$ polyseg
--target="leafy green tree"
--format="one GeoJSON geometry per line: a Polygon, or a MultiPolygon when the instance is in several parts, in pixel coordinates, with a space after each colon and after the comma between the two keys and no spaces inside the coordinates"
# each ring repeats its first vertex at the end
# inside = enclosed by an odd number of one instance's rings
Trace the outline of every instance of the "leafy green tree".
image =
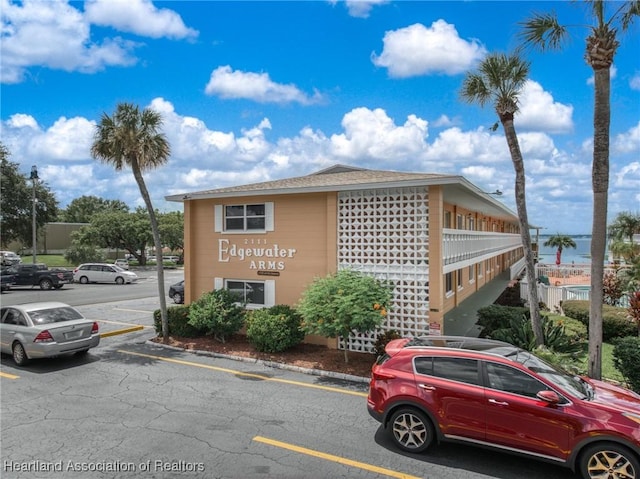
{"type": "MultiPolygon", "coordinates": [[[[588,0],[583,3],[590,9],[592,25],[587,25],[588,33],[586,44],[585,59],[594,71],[594,121],[592,176],[593,202],[591,254],[591,282],[589,344],[589,376],[600,380],[602,372],[602,318],[604,265],[606,246],[609,170],[610,121],[611,114],[610,101],[610,71],[619,43],[617,39],[619,29],[626,30],[640,13],[640,4],[637,0],[621,2],[608,2],[604,0],[588,0]],[[613,13],[607,17],[607,9],[613,9],[613,13]]],[[[523,28],[521,35],[524,45],[536,47],[543,51],[560,49],[569,36],[569,26],[561,25],[555,13],[539,13],[521,24],[523,28]]]]}
{"type": "Polygon", "coordinates": [[[158,223],[153,205],[143,177],[143,172],[156,168],[166,163],[170,155],[170,146],[164,134],[159,132],[162,122],[161,114],[151,109],[140,111],[138,107],[128,103],[120,103],[112,117],[104,113],[96,129],[94,141],[91,148],[92,157],[111,165],[119,172],[126,167],[130,167],[140,190],[141,195],[145,203],[150,220],[156,254],[156,261],[159,297],[164,341],[168,343],[168,322],[162,256],[162,245],[158,223]]]}
{"type": "Polygon", "coordinates": [[[480,64],[478,71],[467,73],[461,92],[461,98],[468,103],[476,103],[483,106],[491,102],[503,127],[515,172],[515,197],[519,221],[519,226],[526,264],[526,273],[529,286],[528,300],[533,331],[537,346],[542,346],[544,341],[535,273],[534,257],[530,234],[526,200],[524,163],[514,124],[514,117],[518,110],[518,99],[529,73],[529,63],[523,60],[516,54],[509,55],[494,53],[488,55],[480,64]]]}
{"type": "Polygon", "coordinates": [[[127,204],[120,200],[108,200],[94,196],[86,195],[72,200],[66,208],[59,213],[59,221],[70,223],[90,223],[92,215],[105,211],[117,211],[128,212],[129,208],[127,204]]]}
{"type": "MultiPolygon", "coordinates": [[[[2,221],[2,228],[0,242],[3,247],[7,247],[12,241],[18,241],[24,245],[32,245],[33,239],[33,232],[32,228],[33,220],[33,184],[28,177],[20,173],[18,163],[9,161],[10,151],[0,142],[0,217],[2,221]]],[[[58,201],[47,185],[42,180],[36,180],[35,184],[36,204],[36,229],[42,228],[48,222],[55,221],[58,210],[58,201]]]]}
{"type": "Polygon", "coordinates": [[[559,265],[561,261],[561,256],[563,249],[568,248],[576,248],[577,246],[575,242],[571,237],[566,235],[557,234],[549,237],[549,238],[544,244],[545,247],[555,247],[557,251],[556,262],[559,265]]]}
{"type": "Polygon", "coordinates": [[[171,251],[184,250],[184,216],[182,212],[169,212],[158,215],[159,227],[162,240],[164,246],[169,247],[171,251]]]}
{"type": "MultiPolygon", "coordinates": [[[[392,298],[392,289],[390,285],[375,278],[350,269],[344,269],[323,278],[316,278],[313,282],[304,292],[297,308],[303,319],[302,329],[308,334],[314,334],[330,338],[341,338],[346,342],[351,332],[362,333],[373,331],[383,323],[392,298]]],[[[345,346],[344,353],[345,362],[348,362],[348,352],[345,346]]]]}

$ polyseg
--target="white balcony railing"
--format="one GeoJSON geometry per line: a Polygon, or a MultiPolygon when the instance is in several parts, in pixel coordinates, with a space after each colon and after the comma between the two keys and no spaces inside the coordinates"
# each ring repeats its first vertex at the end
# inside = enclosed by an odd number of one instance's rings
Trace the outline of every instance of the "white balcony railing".
{"type": "Polygon", "coordinates": [[[522,247],[521,236],[517,234],[475,231],[454,229],[443,229],[443,273],[447,273],[514,250],[522,247]]]}

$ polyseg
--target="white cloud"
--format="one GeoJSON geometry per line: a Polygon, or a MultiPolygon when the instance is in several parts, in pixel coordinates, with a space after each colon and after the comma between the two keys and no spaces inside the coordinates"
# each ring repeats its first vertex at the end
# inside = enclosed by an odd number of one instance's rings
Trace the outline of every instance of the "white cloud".
{"type": "Polygon", "coordinates": [[[615,184],[618,187],[623,187],[626,189],[630,189],[636,192],[640,191],[640,162],[636,161],[626,165],[620,169],[619,173],[616,175],[615,184]]]}
{"type": "Polygon", "coordinates": [[[612,148],[615,152],[623,154],[632,153],[640,153],[640,121],[638,124],[630,128],[627,132],[616,135],[612,140],[612,148]]]}
{"type": "Polygon", "coordinates": [[[219,67],[212,71],[209,81],[205,88],[205,92],[210,95],[216,95],[226,99],[248,99],[262,103],[288,103],[295,102],[305,105],[316,103],[323,99],[317,91],[313,96],[309,96],[291,84],[281,84],[273,82],[267,73],[244,72],[239,70],[233,71],[230,65],[219,67]]]}
{"type": "Polygon", "coordinates": [[[397,126],[384,110],[380,109],[372,110],[362,107],[351,111],[344,116],[342,122],[344,133],[331,136],[332,151],[336,156],[350,159],[365,158],[380,160],[396,159],[421,153],[426,150],[427,122],[413,115],[409,115],[404,125],[397,126]]]}
{"type": "Polygon", "coordinates": [[[17,83],[22,81],[29,66],[41,66],[68,71],[95,72],[111,65],[130,65],[136,62],[131,54],[134,44],[118,38],[107,39],[101,44],[91,42],[89,24],[83,17],[82,13],[65,2],[60,1],[48,2],[26,0],[20,4],[11,3],[7,0],[1,0],[3,38],[1,44],[2,68],[0,79],[3,83],[17,83]]]}
{"type": "Polygon", "coordinates": [[[631,78],[629,82],[629,85],[632,90],[640,90],[640,72],[636,72],[631,78]]]}
{"type": "Polygon", "coordinates": [[[384,45],[382,53],[378,56],[373,53],[371,59],[376,66],[387,68],[390,76],[395,77],[407,77],[431,74],[439,74],[454,75],[464,73],[485,56],[487,52],[484,46],[474,39],[468,41],[461,39],[454,25],[449,24],[443,20],[437,20],[428,28],[421,24],[416,24],[398,30],[386,32],[383,41],[384,45]]]}
{"type": "Polygon", "coordinates": [[[468,164],[472,162],[483,164],[510,161],[509,151],[504,136],[500,134],[494,134],[482,128],[475,130],[464,131],[457,127],[453,127],[441,132],[428,149],[426,159],[436,162],[444,162],[447,166],[447,172],[459,164],[468,164]]]}
{"type": "Polygon", "coordinates": [[[194,38],[199,34],[196,30],[186,27],[181,17],[174,11],[165,8],[157,9],[150,0],[87,0],[85,4],[85,15],[90,22],[97,25],[113,27],[120,31],[134,33],[145,37],[158,38],[164,37],[181,39],[182,38],[194,38]]]}
{"type": "Polygon", "coordinates": [[[350,16],[361,18],[367,18],[371,11],[374,6],[382,5],[388,3],[389,0],[345,0],[346,7],[350,16]]]}
{"type": "Polygon", "coordinates": [[[70,118],[60,117],[50,128],[43,130],[32,116],[21,114],[17,114],[10,117],[2,126],[3,141],[7,142],[11,149],[18,147],[22,153],[33,158],[33,162],[45,159],[49,161],[68,160],[85,160],[89,155],[89,151],[96,123],[81,117],[70,118]]]}
{"type": "Polygon", "coordinates": [[[525,84],[519,98],[520,102],[519,112],[516,115],[514,120],[516,127],[528,130],[543,131],[549,133],[567,133],[572,131],[573,127],[572,115],[573,113],[573,106],[560,103],[555,101],[550,93],[544,90],[540,84],[529,79],[525,84]]]}

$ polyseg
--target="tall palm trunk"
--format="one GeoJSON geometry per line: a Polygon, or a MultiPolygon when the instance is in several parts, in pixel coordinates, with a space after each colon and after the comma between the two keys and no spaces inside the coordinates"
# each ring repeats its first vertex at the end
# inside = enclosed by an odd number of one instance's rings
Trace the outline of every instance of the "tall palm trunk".
{"type": "Polygon", "coordinates": [[[606,244],[609,173],[610,86],[610,63],[605,67],[597,64],[592,64],[594,68],[595,82],[594,127],[594,142],[592,172],[593,206],[591,253],[591,287],[589,329],[589,356],[588,373],[591,378],[601,379],[602,361],[602,332],[603,320],[602,316],[604,263],[606,244]]]}
{"type": "Polygon", "coordinates": [[[521,239],[525,255],[526,267],[526,274],[529,287],[528,290],[528,297],[531,320],[536,346],[544,345],[544,339],[540,314],[537,283],[535,275],[535,269],[534,260],[527,214],[525,188],[525,174],[524,163],[516,133],[513,121],[513,113],[508,113],[500,114],[500,119],[503,126],[515,171],[515,194],[516,204],[519,220],[521,239]]]}
{"type": "Polygon", "coordinates": [[[163,336],[163,342],[168,343],[169,336],[168,325],[168,318],[166,301],[164,283],[164,273],[162,255],[162,245],[160,237],[159,228],[154,209],[140,169],[138,162],[134,159],[131,165],[133,174],[139,187],[142,196],[149,214],[156,253],[156,259],[157,277],[161,316],[161,321],[163,336]]]}

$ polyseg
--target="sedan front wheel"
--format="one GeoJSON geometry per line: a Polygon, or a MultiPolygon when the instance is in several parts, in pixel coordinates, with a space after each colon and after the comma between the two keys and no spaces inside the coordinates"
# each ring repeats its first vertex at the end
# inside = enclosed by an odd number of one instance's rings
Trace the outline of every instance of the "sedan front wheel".
{"type": "Polygon", "coordinates": [[[640,462],[633,452],[623,446],[613,443],[600,443],[587,447],[580,456],[580,473],[584,479],[609,478],[632,479],[640,479],[640,462]]]}

